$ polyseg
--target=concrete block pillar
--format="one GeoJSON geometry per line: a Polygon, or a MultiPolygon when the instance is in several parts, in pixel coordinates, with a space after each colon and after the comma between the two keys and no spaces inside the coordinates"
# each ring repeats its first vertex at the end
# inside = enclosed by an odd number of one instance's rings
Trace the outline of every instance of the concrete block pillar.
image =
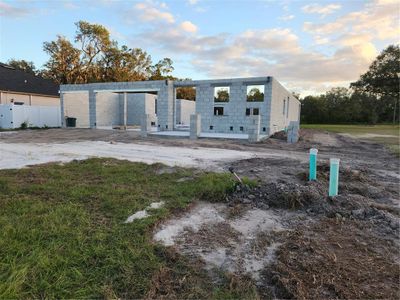
{"type": "Polygon", "coordinates": [[[94,92],[91,88],[89,91],[89,118],[90,128],[96,128],[97,125],[96,120],[96,96],[97,92],[94,92]]]}
{"type": "Polygon", "coordinates": [[[142,116],[141,123],[141,136],[143,137],[147,137],[148,133],[151,129],[151,119],[149,114],[145,114],[142,116]]]}
{"type": "Polygon", "coordinates": [[[258,142],[260,139],[260,126],[261,116],[259,115],[255,115],[251,117],[251,121],[248,132],[248,138],[249,142],[258,142]]]}
{"type": "Polygon", "coordinates": [[[190,139],[196,139],[200,136],[201,130],[201,115],[199,114],[194,114],[190,115],[190,139]]]}
{"type": "Polygon", "coordinates": [[[60,113],[61,121],[61,127],[64,128],[66,127],[66,125],[64,113],[64,93],[62,92],[60,92],[60,105],[61,115],[60,113]]]}
{"type": "Polygon", "coordinates": [[[295,143],[298,141],[299,137],[299,122],[297,121],[291,121],[289,124],[287,134],[287,142],[290,143],[295,143]]]}
{"type": "Polygon", "coordinates": [[[157,96],[157,113],[159,128],[160,131],[169,131],[173,130],[174,126],[173,122],[174,120],[174,109],[173,111],[174,105],[174,90],[173,81],[169,80],[166,80],[165,83],[161,86],[157,96]]]}
{"type": "Polygon", "coordinates": [[[123,94],[123,129],[126,130],[127,128],[127,94],[125,91],[123,94]]]}

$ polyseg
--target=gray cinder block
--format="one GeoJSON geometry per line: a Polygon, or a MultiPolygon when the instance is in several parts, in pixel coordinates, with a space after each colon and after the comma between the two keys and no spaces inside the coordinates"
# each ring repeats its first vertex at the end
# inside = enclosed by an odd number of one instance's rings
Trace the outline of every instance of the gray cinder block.
{"type": "Polygon", "coordinates": [[[251,117],[251,122],[249,126],[248,134],[248,138],[250,142],[258,142],[260,139],[260,123],[261,117],[260,115],[256,115],[251,117]]]}
{"type": "Polygon", "coordinates": [[[201,130],[201,115],[199,114],[192,114],[190,117],[190,139],[196,139],[200,136],[201,130]]]}

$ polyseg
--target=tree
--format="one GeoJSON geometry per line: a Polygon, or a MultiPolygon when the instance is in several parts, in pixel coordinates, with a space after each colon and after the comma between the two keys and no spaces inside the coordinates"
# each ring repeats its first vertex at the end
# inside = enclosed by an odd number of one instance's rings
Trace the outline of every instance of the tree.
{"type": "Polygon", "coordinates": [[[123,81],[138,81],[147,79],[150,75],[151,61],[151,57],[144,51],[138,48],[130,49],[126,46],[122,46],[119,50],[116,44],[115,46],[111,47],[105,51],[103,60],[101,62],[100,67],[102,70],[102,81],[114,81],[118,82],[123,81]]]}
{"type": "Polygon", "coordinates": [[[153,66],[151,58],[144,49],[136,48],[131,49],[124,45],[121,48],[116,41],[110,39],[110,33],[104,26],[97,24],[91,24],[85,21],[80,21],[75,24],[77,28],[74,41],[75,45],[65,38],[60,36],[54,41],[43,43],[43,50],[50,56],[49,60],[45,63],[45,69],[43,75],[59,83],[84,83],[114,81],[118,82],[125,81],[175,79],[171,74],[174,69],[170,58],[165,58],[153,66]]]}
{"type": "MultiPolygon", "coordinates": [[[[102,54],[106,52],[113,44],[110,39],[110,35],[108,30],[104,26],[97,24],[91,24],[85,21],[80,21],[76,23],[77,29],[75,38],[75,42],[80,43],[80,47],[82,55],[81,60],[81,68],[86,71],[81,74],[85,77],[85,82],[93,82],[100,81],[102,76],[100,74],[98,66],[98,62],[102,59],[102,54]]],[[[114,46],[116,44],[114,41],[114,46]]]]}
{"type": "Polygon", "coordinates": [[[400,87],[399,83],[400,67],[400,47],[397,45],[391,45],[381,52],[381,53],[373,62],[366,73],[362,75],[358,81],[351,83],[350,86],[359,92],[369,93],[378,97],[388,109],[393,112],[393,122],[396,123],[396,112],[399,107],[398,103],[400,98],[400,87]]]}
{"type": "Polygon", "coordinates": [[[324,97],[320,96],[307,96],[301,100],[301,122],[312,124],[324,123],[328,123],[329,121],[327,118],[327,107],[326,102],[324,97]]]}
{"type": "Polygon", "coordinates": [[[175,79],[172,75],[170,75],[174,69],[173,65],[173,61],[169,58],[164,58],[157,63],[153,66],[151,68],[151,75],[149,79],[152,80],[175,79]]]}
{"type": "Polygon", "coordinates": [[[359,91],[370,93],[381,96],[390,96],[399,98],[400,94],[399,80],[400,68],[400,47],[397,45],[390,45],[376,58],[370,66],[368,71],[360,77],[358,81],[351,83],[351,87],[359,91]]]}
{"type": "Polygon", "coordinates": [[[229,94],[228,90],[224,89],[221,89],[217,91],[217,96],[213,99],[217,102],[228,102],[229,100],[229,94]]]}
{"type": "Polygon", "coordinates": [[[51,79],[59,84],[76,83],[85,83],[84,77],[82,74],[80,58],[80,51],[73,46],[66,38],[61,36],[57,36],[57,40],[50,42],[44,42],[43,47],[44,51],[50,56],[49,60],[44,64],[45,69],[43,72],[43,76],[47,78],[51,79]]]}
{"type": "Polygon", "coordinates": [[[327,92],[323,97],[326,102],[327,112],[327,116],[328,120],[332,123],[345,123],[352,119],[348,117],[352,110],[353,109],[349,108],[350,100],[350,92],[347,88],[341,87],[336,87],[338,88],[333,88],[327,92]]]}
{"type": "Polygon", "coordinates": [[[379,119],[379,115],[377,107],[377,100],[375,96],[365,93],[355,91],[351,96],[351,102],[357,105],[358,113],[358,119],[354,120],[350,120],[350,122],[357,122],[364,123],[373,124],[377,123],[379,119]]]}
{"type": "Polygon", "coordinates": [[[247,101],[263,101],[264,99],[264,93],[261,92],[259,88],[252,88],[248,93],[247,97],[247,101]]]}
{"type": "Polygon", "coordinates": [[[21,60],[11,59],[6,63],[9,65],[14,68],[18,70],[21,70],[27,73],[29,73],[35,75],[36,75],[36,68],[33,62],[31,61],[21,60]]]}
{"type": "Polygon", "coordinates": [[[193,87],[180,87],[176,89],[176,98],[178,99],[195,100],[196,98],[196,89],[193,87]]]}

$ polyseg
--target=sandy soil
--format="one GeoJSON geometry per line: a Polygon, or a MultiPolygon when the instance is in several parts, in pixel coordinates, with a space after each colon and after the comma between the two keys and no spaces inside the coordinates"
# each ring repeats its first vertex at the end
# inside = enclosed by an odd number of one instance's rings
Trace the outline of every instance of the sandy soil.
{"type": "Polygon", "coordinates": [[[194,141],[182,138],[162,138],[158,137],[140,138],[137,132],[112,131],[108,130],[51,129],[46,130],[0,133],[0,167],[21,167],[28,164],[62,160],[81,159],[92,156],[107,156],[146,162],[163,162],[169,165],[201,167],[213,170],[233,168],[239,176],[246,176],[259,182],[257,187],[238,186],[237,191],[227,196],[226,204],[199,203],[184,215],[177,216],[156,228],[154,234],[155,242],[175,247],[187,256],[203,260],[213,276],[217,276],[215,270],[251,275],[261,298],[297,298],[302,299],[319,298],[398,298],[400,291],[400,250],[399,233],[400,200],[399,183],[400,177],[399,160],[382,145],[332,133],[303,129],[300,142],[290,145],[278,138],[272,138],[252,145],[246,141],[201,139],[194,141]],[[328,160],[332,157],[341,158],[339,196],[332,198],[327,197],[329,174],[328,160]],[[318,148],[318,182],[308,182],[308,150],[312,147],[318,148]]]}

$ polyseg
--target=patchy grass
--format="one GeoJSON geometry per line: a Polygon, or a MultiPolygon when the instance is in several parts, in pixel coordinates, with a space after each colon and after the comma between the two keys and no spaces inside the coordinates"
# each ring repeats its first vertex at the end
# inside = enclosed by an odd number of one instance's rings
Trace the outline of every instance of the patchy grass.
{"type": "Polygon", "coordinates": [[[235,183],[229,174],[199,173],[193,170],[176,168],[173,173],[159,174],[159,170],[165,167],[159,164],[149,165],[109,159],[91,159],[84,161],[75,161],[64,165],[54,164],[41,165],[26,169],[0,171],[0,298],[119,298],[168,297],[168,286],[180,279],[179,285],[173,285],[173,295],[177,298],[219,298],[223,295],[246,297],[253,294],[253,287],[239,293],[224,281],[213,285],[207,274],[197,271],[182,257],[151,241],[151,231],[161,220],[182,209],[196,199],[217,201],[225,198],[226,192],[234,188],[235,183]],[[161,200],[166,202],[164,207],[156,210],[147,218],[124,224],[127,217],[133,213],[161,200]],[[194,179],[187,181],[178,181],[186,176],[194,179]]]}
{"type": "Polygon", "coordinates": [[[339,133],[345,133],[349,134],[354,137],[367,140],[386,145],[387,147],[395,153],[400,156],[400,125],[375,125],[371,126],[363,125],[341,125],[319,124],[306,124],[301,126],[301,128],[323,130],[339,133]]]}

